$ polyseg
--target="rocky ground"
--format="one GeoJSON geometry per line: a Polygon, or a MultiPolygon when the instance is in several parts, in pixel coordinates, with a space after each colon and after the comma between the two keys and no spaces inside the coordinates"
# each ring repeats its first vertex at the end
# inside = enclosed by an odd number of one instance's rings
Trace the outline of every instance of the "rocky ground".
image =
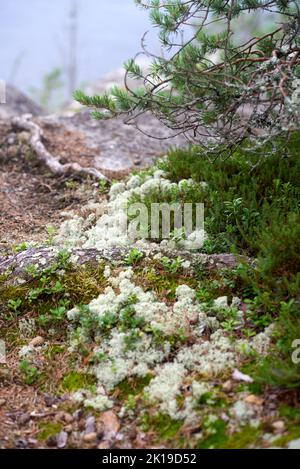
{"type": "MultiPolygon", "coordinates": [[[[118,121],[102,123],[91,121],[86,112],[55,116],[44,116],[38,108],[16,93],[2,115],[0,129],[0,199],[1,213],[0,236],[0,337],[6,344],[6,359],[0,366],[0,448],[146,448],[177,447],[192,448],[299,447],[299,428],[291,423],[288,415],[298,396],[293,392],[262,390],[248,372],[256,353],[265,354],[271,342],[271,327],[261,332],[256,331],[247,320],[244,301],[232,293],[236,269],[241,259],[228,255],[221,256],[193,254],[181,247],[172,250],[169,246],[144,244],[135,246],[103,230],[104,215],[110,228],[124,198],[136,191],[144,194],[147,188],[169,183],[161,173],[128,177],[129,171],[147,166],[170,145],[170,141],[153,140],[118,121]],[[10,118],[20,112],[17,102],[22,102],[22,112],[30,112],[43,131],[43,142],[46,148],[63,163],[71,161],[98,168],[109,178],[122,181],[113,185],[73,176],[53,176],[37,159],[30,146],[30,133],[15,129],[10,118]],[[205,307],[204,286],[214,283],[218,285],[213,305],[205,307]]],[[[145,117],[143,123],[145,131],[163,136],[163,132],[152,119],[145,117]]]]}

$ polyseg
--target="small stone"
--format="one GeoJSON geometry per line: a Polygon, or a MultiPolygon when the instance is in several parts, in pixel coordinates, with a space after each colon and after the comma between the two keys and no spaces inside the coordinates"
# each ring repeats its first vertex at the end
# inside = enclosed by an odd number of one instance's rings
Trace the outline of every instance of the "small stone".
{"type": "Polygon", "coordinates": [[[196,325],[199,321],[199,314],[197,313],[195,314],[189,318],[189,323],[192,325],[196,325]]]}
{"type": "Polygon", "coordinates": [[[106,449],[110,449],[111,445],[112,444],[108,441],[105,441],[105,440],[101,442],[97,447],[97,449],[103,450],[106,449]]]}
{"type": "Polygon", "coordinates": [[[72,415],[66,412],[65,412],[63,416],[63,420],[68,424],[72,423],[74,419],[72,415]]]}
{"type": "Polygon", "coordinates": [[[6,401],[6,399],[2,399],[4,398],[0,399],[0,407],[4,405],[5,405],[6,401]]]}
{"type": "Polygon", "coordinates": [[[276,421],[272,423],[272,426],[276,432],[277,433],[283,433],[285,430],[285,422],[281,420],[277,421],[276,421]]]}
{"type": "Polygon", "coordinates": [[[241,372],[237,369],[234,369],[233,373],[232,374],[232,378],[237,381],[241,381],[249,383],[252,383],[253,381],[253,379],[249,376],[241,372]]]}
{"type": "Polygon", "coordinates": [[[45,395],[44,398],[45,403],[47,407],[53,407],[59,400],[55,397],[47,395],[45,395]]]}
{"type": "Polygon", "coordinates": [[[21,426],[26,425],[30,420],[30,415],[28,413],[24,413],[20,415],[18,419],[18,424],[21,426]]]}
{"type": "Polygon", "coordinates": [[[95,417],[93,415],[89,415],[86,421],[85,428],[85,434],[91,434],[95,432],[95,417]]]}
{"type": "Polygon", "coordinates": [[[34,438],[28,438],[28,443],[33,446],[37,445],[38,444],[38,440],[34,438]]]}
{"type": "Polygon", "coordinates": [[[35,347],[40,346],[44,344],[44,338],[40,336],[38,336],[36,337],[29,342],[29,346],[35,347]]]}
{"type": "Polygon", "coordinates": [[[85,434],[83,437],[83,441],[86,443],[95,443],[97,439],[97,435],[96,432],[92,432],[92,433],[85,434]]]}
{"type": "Polygon", "coordinates": [[[57,436],[57,447],[61,449],[62,448],[63,448],[67,445],[68,437],[68,433],[64,431],[61,431],[57,436]]]}
{"type": "Polygon", "coordinates": [[[293,440],[288,443],[288,449],[300,449],[300,438],[293,440]]]}
{"type": "Polygon", "coordinates": [[[254,405],[262,406],[264,399],[260,397],[253,394],[249,394],[251,395],[246,396],[244,400],[247,404],[254,405]]]}
{"type": "Polygon", "coordinates": [[[105,435],[109,437],[114,436],[118,432],[120,428],[120,424],[119,420],[117,416],[113,411],[110,410],[103,413],[100,420],[103,426],[103,430],[105,435]]]}
{"type": "Polygon", "coordinates": [[[233,387],[233,384],[231,380],[228,380],[222,384],[222,388],[225,392],[229,392],[232,391],[233,387]]]}

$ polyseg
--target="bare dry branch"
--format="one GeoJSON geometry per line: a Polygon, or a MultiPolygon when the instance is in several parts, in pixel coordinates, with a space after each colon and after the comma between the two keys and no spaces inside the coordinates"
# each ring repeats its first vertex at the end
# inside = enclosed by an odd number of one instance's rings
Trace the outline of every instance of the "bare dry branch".
{"type": "Polygon", "coordinates": [[[14,117],[12,120],[12,125],[21,130],[25,130],[30,132],[31,136],[29,144],[31,148],[35,153],[38,159],[45,164],[45,165],[53,174],[58,175],[78,174],[83,175],[87,175],[96,179],[108,180],[109,179],[96,169],[91,167],[83,167],[76,162],[64,164],[60,163],[59,158],[52,155],[45,147],[42,141],[42,130],[36,123],[32,121],[32,116],[29,114],[25,114],[20,117],[14,117]]]}

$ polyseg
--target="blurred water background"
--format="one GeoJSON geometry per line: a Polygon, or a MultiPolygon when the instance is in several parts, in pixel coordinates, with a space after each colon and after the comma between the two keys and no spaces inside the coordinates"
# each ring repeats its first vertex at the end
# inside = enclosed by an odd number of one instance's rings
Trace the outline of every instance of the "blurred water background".
{"type": "MultiPolygon", "coordinates": [[[[129,58],[139,51],[141,38],[145,31],[151,28],[147,13],[136,6],[132,0],[0,0],[0,15],[1,19],[0,38],[0,78],[13,84],[39,101],[55,100],[60,101],[68,99],[72,89],[98,80],[110,72],[117,69],[129,58]]],[[[150,33],[147,39],[147,43],[153,51],[158,51],[159,47],[155,34],[150,33]]]]}
{"type": "MultiPolygon", "coordinates": [[[[145,31],[149,31],[146,40],[147,50],[160,54],[160,48],[157,36],[157,30],[151,26],[147,11],[137,7],[133,0],[0,0],[0,15],[1,19],[0,38],[0,79],[14,85],[22,91],[30,95],[42,106],[54,109],[69,102],[75,88],[83,88],[88,92],[103,91],[102,84],[122,83],[123,79],[121,68],[122,64],[141,50],[141,39],[145,31]],[[114,72],[105,82],[104,76],[114,72]],[[99,90],[96,86],[101,83],[99,90]]],[[[250,32],[255,34],[257,29],[268,29],[273,26],[274,21],[264,15],[250,15],[246,13],[242,23],[238,23],[236,30],[238,37],[246,39],[250,32]]]]}

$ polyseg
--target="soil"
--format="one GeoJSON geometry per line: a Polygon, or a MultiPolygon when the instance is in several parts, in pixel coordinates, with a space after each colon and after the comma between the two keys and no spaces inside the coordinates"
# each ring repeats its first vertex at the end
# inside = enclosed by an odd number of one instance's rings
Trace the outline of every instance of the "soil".
{"type": "MultiPolygon", "coordinates": [[[[44,167],[37,162],[28,145],[28,134],[24,132],[17,135],[6,121],[0,121],[0,256],[10,250],[14,246],[29,240],[33,242],[43,242],[48,236],[47,227],[50,225],[55,228],[59,226],[63,219],[62,213],[68,210],[80,211],[80,207],[92,199],[99,201],[101,197],[97,182],[90,180],[80,180],[68,177],[54,177],[46,171],[44,167]]],[[[49,150],[63,162],[73,160],[84,166],[89,166],[94,155],[93,150],[88,150],[84,143],[84,136],[80,134],[57,125],[43,125],[44,142],[49,150]]],[[[121,179],[128,171],[115,171],[113,175],[114,179],[121,179]]],[[[108,177],[112,176],[111,171],[105,171],[108,177]]]]}

